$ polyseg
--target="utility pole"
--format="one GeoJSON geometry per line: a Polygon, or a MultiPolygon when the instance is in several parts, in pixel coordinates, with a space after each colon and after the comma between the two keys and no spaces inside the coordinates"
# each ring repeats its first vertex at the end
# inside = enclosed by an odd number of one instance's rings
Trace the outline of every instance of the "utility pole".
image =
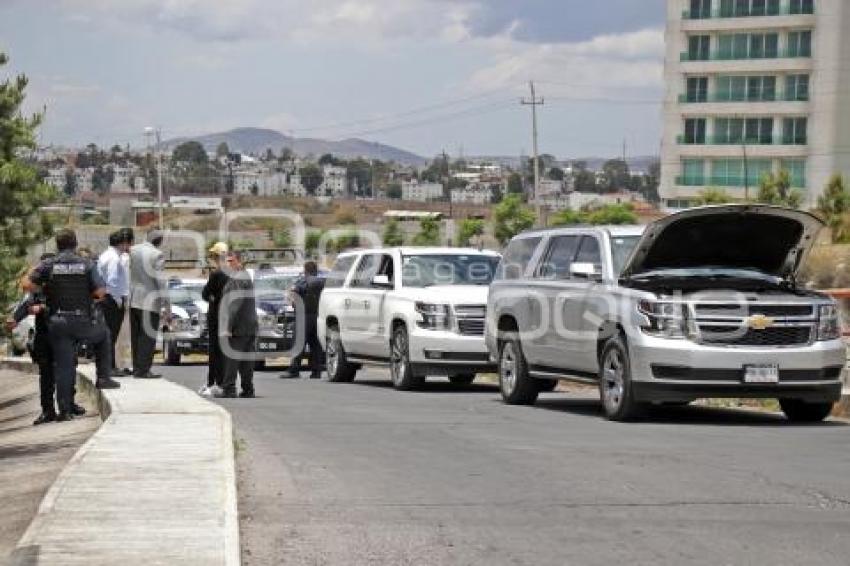
{"type": "Polygon", "coordinates": [[[159,229],[162,233],[164,224],[163,218],[164,214],[163,201],[162,170],[161,134],[161,129],[157,128],[156,132],[157,150],[157,180],[158,190],[159,212],[158,219],[159,217],[159,229]]]}
{"type": "Polygon", "coordinates": [[[746,147],[746,143],[742,144],[743,156],[744,178],[745,197],[745,201],[749,201],[749,195],[748,172],[748,163],[746,147]]]}
{"type": "Polygon", "coordinates": [[[539,191],[540,187],[539,168],[538,135],[537,110],[537,106],[542,106],[545,99],[536,97],[534,81],[529,82],[531,96],[530,100],[524,99],[520,100],[522,105],[530,105],[532,110],[533,155],[534,183],[534,190],[533,197],[537,213],[538,220],[542,219],[541,210],[541,205],[539,201],[539,191]]]}
{"type": "Polygon", "coordinates": [[[453,205],[451,197],[451,191],[449,187],[450,172],[450,168],[449,161],[447,153],[443,150],[442,154],[443,158],[443,162],[445,166],[445,175],[443,178],[443,186],[444,194],[448,196],[449,210],[449,218],[453,218],[453,205]]]}

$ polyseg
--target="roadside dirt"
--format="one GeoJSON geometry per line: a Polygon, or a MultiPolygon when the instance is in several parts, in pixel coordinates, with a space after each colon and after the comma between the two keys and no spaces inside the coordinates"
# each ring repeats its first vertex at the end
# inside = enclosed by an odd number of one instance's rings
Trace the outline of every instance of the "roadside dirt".
{"type": "Polygon", "coordinates": [[[4,563],[36,513],[43,497],[58,475],[77,450],[93,433],[101,423],[97,410],[84,396],[78,395],[77,402],[86,408],[88,414],[71,422],[55,423],[33,426],[32,422],[40,413],[37,376],[10,370],[0,369],[0,499],[3,503],[0,515],[0,563],[4,563]]]}

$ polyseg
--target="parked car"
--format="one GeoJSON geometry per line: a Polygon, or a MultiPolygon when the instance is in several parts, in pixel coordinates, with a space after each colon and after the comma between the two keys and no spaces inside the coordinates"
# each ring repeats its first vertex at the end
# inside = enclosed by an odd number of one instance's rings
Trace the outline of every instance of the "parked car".
{"type": "Polygon", "coordinates": [[[207,326],[206,319],[208,304],[201,296],[201,292],[206,282],[201,279],[180,279],[169,283],[168,294],[170,305],[170,320],[166,320],[162,328],[162,352],[166,365],[179,365],[183,356],[189,354],[207,354],[209,345],[209,332],[207,326]]]}
{"type": "Polygon", "coordinates": [[[630,419],[648,402],[686,403],[705,397],[776,398],[789,420],[818,421],[825,418],[840,395],[846,355],[836,304],[830,297],[801,288],[795,278],[823,223],[806,212],[759,205],[728,205],[693,209],[664,218],[646,227],[593,228],[562,228],[525,233],[512,239],[505,252],[503,263],[490,290],[486,341],[493,362],[498,362],[501,393],[507,404],[530,404],[558,378],[597,384],[606,415],[613,420],[630,419]]]}
{"type": "Polygon", "coordinates": [[[454,384],[470,384],[477,374],[493,370],[483,339],[487,292],[500,256],[496,253],[471,249],[402,247],[349,252],[340,255],[330,273],[320,301],[317,333],[326,353],[328,380],[336,382],[353,380],[359,365],[365,362],[388,363],[394,387],[401,389],[411,389],[420,386],[428,375],[447,375],[454,384]]]}
{"type": "Polygon", "coordinates": [[[259,327],[256,350],[258,355],[257,369],[264,369],[267,358],[278,357],[292,348],[294,342],[295,320],[294,308],[288,293],[303,271],[301,267],[290,266],[264,270],[257,270],[254,274],[254,285],[259,327]]]}

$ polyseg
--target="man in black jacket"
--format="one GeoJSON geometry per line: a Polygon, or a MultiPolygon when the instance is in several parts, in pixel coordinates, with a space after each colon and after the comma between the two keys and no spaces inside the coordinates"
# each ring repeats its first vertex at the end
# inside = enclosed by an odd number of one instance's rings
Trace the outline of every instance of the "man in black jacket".
{"type": "Polygon", "coordinates": [[[305,332],[304,349],[297,355],[292,359],[288,372],[281,376],[295,378],[299,376],[301,362],[305,349],[309,347],[309,365],[311,373],[310,379],[319,379],[321,375],[321,359],[323,352],[318,339],[317,330],[318,309],[320,296],[326,281],[318,276],[317,264],[313,261],[307,261],[304,266],[304,275],[295,285],[293,290],[301,299],[301,304],[296,304],[296,316],[304,316],[304,326],[305,332]]]}
{"type": "Polygon", "coordinates": [[[228,277],[225,269],[228,251],[228,245],[223,242],[218,242],[209,249],[209,262],[211,270],[209,278],[202,291],[202,299],[208,303],[207,324],[209,340],[208,353],[208,373],[206,385],[202,387],[199,393],[206,396],[213,395],[221,391],[224,363],[224,356],[222,352],[219,330],[220,309],[225,286],[228,281],[228,277]]]}
{"type": "Polygon", "coordinates": [[[227,256],[228,280],[224,288],[219,334],[225,359],[221,393],[216,393],[216,397],[236,397],[236,380],[238,372],[241,380],[241,390],[240,397],[251,398],[255,396],[253,383],[254,357],[258,326],[253,282],[249,273],[243,269],[241,253],[232,251],[227,256]]]}

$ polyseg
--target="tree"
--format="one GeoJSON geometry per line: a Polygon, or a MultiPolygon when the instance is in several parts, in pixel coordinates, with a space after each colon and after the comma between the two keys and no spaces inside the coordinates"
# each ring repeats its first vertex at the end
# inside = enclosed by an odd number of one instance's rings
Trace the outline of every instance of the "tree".
{"type": "Polygon", "coordinates": [[[315,256],[320,242],[325,234],[325,231],[319,231],[311,230],[307,232],[305,239],[305,254],[308,256],[315,256]]]}
{"type": "Polygon", "coordinates": [[[699,192],[694,202],[695,205],[707,205],[724,204],[734,202],[734,199],[723,189],[711,187],[707,187],[699,192]]]}
{"type": "Polygon", "coordinates": [[[95,169],[92,175],[92,190],[100,195],[103,195],[110,191],[114,178],[114,171],[111,166],[105,167],[98,165],[95,169]]]}
{"type": "MultiPolygon", "coordinates": [[[[0,82],[0,212],[0,301],[0,305],[9,305],[18,295],[17,283],[27,266],[26,261],[28,248],[34,244],[45,240],[53,230],[48,216],[39,209],[51,202],[56,196],[52,187],[38,180],[36,168],[21,159],[19,155],[36,148],[35,132],[42,119],[41,113],[25,118],[21,112],[28,80],[23,74],[0,82]]],[[[7,56],[0,51],[0,69],[7,63],[7,56]]]]}
{"type": "Polygon", "coordinates": [[[276,160],[276,157],[273,150],[271,148],[267,148],[266,151],[264,161],[269,162],[276,160]]]}
{"type": "Polygon", "coordinates": [[[304,166],[300,169],[301,183],[304,188],[309,195],[315,195],[316,191],[321,185],[324,179],[321,169],[312,163],[304,166]]]}
{"type": "Polygon", "coordinates": [[[830,229],[833,243],[843,242],[847,240],[850,235],[844,218],[850,210],[850,192],[845,185],[843,175],[837,174],[831,177],[818,201],[817,211],[823,216],[830,229]]]}
{"type": "Polygon", "coordinates": [[[630,203],[624,204],[612,204],[576,211],[569,209],[562,210],[550,218],[550,226],[557,226],[580,225],[582,224],[591,225],[618,225],[633,224],[637,223],[637,218],[630,203]]]}
{"type": "Polygon", "coordinates": [[[783,169],[776,175],[769,173],[764,175],[760,182],[757,202],[770,205],[783,206],[796,209],[802,204],[802,195],[799,190],[791,189],[791,180],[789,172],[783,169]]]}
{"type": "Polygon", "coordinates": [[[440,241],[440,229],[438,221],[433,218],[425,217],[420,222],[420,230],[414,237],[413,244],[417,246],[431,246],[438,245],[440,241]]]}
{"type": "Polygon", "coordinates": [[[284,147],[281,149],[280,160],[281,162],[285,162],[294,161],[295,155],[292,149],[288,147],[284,147]]]}
{"type": "Polygon", "coordinates": [[[504,194],[501,185],[495,184],[491,184],[490,188],[491,192],[490,201],[491,204],[497,204],[503,200],[504,194]]]}
{"type": "Polygon", "coordinates": [[[358,194],[369,194],[372,184],[372,175],[371,164],[367,161],[361,158],[351,160],[347,164],[347,179],[349,183],[355,187],[354,191],[358,194]]]}
{"type": "Polygon", "coordinates": [[[493,215],[494,229],[494,234],[496,238],[501,244],[505,244],[509,240],[515,235],[532,227],[535,221],[535,214],[523,204],[519,196],[515,194],[509,194],[499,204],[495,206],[493,215]]]}
{"type": "Polygon", "coordinates": [[[485,225],[483,220],[471,218],[468,218],[461,221],[457,239],[457,245],[463,247],[471,245],[473,238],[482,236],[484,233],[485,225]]]}
{"type": "Polygon", "coordinates": [[[208,163],[208,156],[202,144],[196,141],[187,141],[174,148],[172,155],[172,161],[190,164],[202,165],[208,163]]]}
{"type": "Polygon", "coordinates": [[[382,239],[383,244],[390,247],[403,245],[404,241],[404,237],[399,222],[395,219],[390,219],[387,223],[383,232],[382,239]]]}
{"type": "Polygon", "coordinates": [[[65,178],[64,191],[65,195],[71,197],[75,195],[77,191],[77,181],[76,176],[72,169],[68,168],[65,172],[65,178]]]}
{"type": "Polygon", "coordinates": [[[227,158],[230,153],[229,145],[225,142],[218,143],[216,150],[216,158],[227,158]]]}
{"type": "Polygon", "coordinates": [[[563,181],[565,177],[565,174],[562,168],[557,167],[553,167],[547,172],[547,177],[551,180],[559,181],[563,181]]]}
{"type": "Polygon", "coordinates": [[[387,197],[391,199],[402,199],[402,187],[400,183],[396,182],[392,182],[387,186],[386,193],[387,197]]]}
{"type": "Polygon", "coordinates": [[[333,154],[328,153],[324,154],[319,158],[318,163],[321,166],[329,165],[334,166],[338,166],[343,165],[344,162],[336,158],[333,154]]]}
{"type": "Polygon", "coordinates": [[[292,238],[291,233],[289,229],[285,227],[281,227],[270,231],[271,238],[276,246],[282,248],[290,247],[292,244],[292,238]]]}
{"type": "Polygon", "coordinates": [[[507,185],[507,194],[518,194],[520,195],[524,193],[523,186],[522,178],[519,173],[514,172],[508,176],[507,185]]]}
{"type": "Polygon", "coordinates": [[[613,159],[606,161],[603,165],[603,171],[606,182],[605,188],[610,192],[614,192],[618,190],[628,188],[631,179],[628,164],[621,159],[613,159]]]}

